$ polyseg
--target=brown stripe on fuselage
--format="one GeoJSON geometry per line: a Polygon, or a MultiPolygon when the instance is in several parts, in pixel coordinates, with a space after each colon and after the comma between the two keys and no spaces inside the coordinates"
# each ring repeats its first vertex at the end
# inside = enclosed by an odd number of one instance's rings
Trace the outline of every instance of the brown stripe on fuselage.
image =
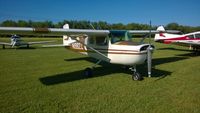
{"type": "MultiPolygon", "coordinates": [[[[137,51],[127,50],[122,50],[108,49],[95,49],[98,51],[104,54],[120,54],[135,55],[146,54],[146,52],[141,53],[137,51]],[[108,51],[112,51],[112,52],[110,52],[108,51]],[[113,52],[113,51],[117,51],[115,52],[113,52]],[[121,51],[123,52],[118,52],[121,51]]],[[[91,50],[76,49],[70,47],[66,49],[69,49],[76,52],[84,52],[97,53],[95,51],[91,50]]]]}

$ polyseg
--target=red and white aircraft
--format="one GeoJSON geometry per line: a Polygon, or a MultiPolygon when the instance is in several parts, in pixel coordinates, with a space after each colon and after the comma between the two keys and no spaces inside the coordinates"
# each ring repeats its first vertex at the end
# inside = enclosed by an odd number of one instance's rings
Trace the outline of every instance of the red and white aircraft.
{"type": "MultiPolygon", "coordinates": [[[[40,33],[44,35],[45,34],[50,35],[48,34],[61,35],[63,36],[63,46],[64,46],[69,49],[96,59],[98,59],[98,62],[91,68],[86,68],[85,73],[85,75],[90,76],[91,76],[92,72],[92,68],[97,64],[98,64],[102,61],[108,62],[108,63],[125,65],[130,67],[129,69],[134,72],[133,73],[132,78],[135,80],[142,80],[142,76],[136,71],[136,65],[141,64],[147,61],[148,67],[148,75],[151,76],[151,59],[152,59],[151,55],[154,48],[154,46],[150,44],[138,43],[134,43],[132,40],[131,34],[137,33],[144,34],[154,33],[159,33],[158,31],[154,30],[151,31],[147,30],[102,30],[80,29],[69,29],[68,23],[61,28],[48,28],[44,29],[32,28],[8,27],[0,27],[0,33],[4,34],[13,33],[18,34],[16,33],[25,34],[36,34],[40,33]]],[[[169,32],[177,32],[175,31],[166,31],[169,32]]]]}
{"type": "Polygon", "coordinates": [[[194,50],[194,51],[198,51],[200,48],[200,31],[190,33],[181,35],[177,34],[173,34],[165,33],[165,30],[163,26],[159,26],[157,29],[158,33],[159,31],[160,33],[155,35],[155,39],[153,39],[157,42],[161,42],[167,44],[172,44],[170,43],[174,44],[186,46],[188,46],[194,50]]]}

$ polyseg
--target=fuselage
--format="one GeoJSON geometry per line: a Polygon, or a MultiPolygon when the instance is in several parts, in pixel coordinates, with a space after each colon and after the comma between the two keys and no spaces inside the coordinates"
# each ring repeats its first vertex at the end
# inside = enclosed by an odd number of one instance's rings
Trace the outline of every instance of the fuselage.
{"type": "Polygon", "coordinates": [[[199,43],[200,45],[200,31],[196,32],[195,32],[182,35],[172,34],[164,33],[156,34],[155,39],[155,41],[160,42],[166,43],[167,44],[175,42],[179,42],[179,41],[187,43],[199,43]]]}
{"type": "Polygon", "coordinates": [[[149,44],[138,44],[134,43],[127,37],[121,36],[126,32],[121,33],[113,32],[113,34],[111,34],[108,36],[90,36],[76,37],[77,42],[70,40],[74,43],[71,43],[69,47],[70,49],[89,56],[97,59],[105,61],[110,63],[117,64],[127,65],[131,66],[139,64],[141,64],[146,60],[147,56],[147,49],[149,46],[149,44]]]}

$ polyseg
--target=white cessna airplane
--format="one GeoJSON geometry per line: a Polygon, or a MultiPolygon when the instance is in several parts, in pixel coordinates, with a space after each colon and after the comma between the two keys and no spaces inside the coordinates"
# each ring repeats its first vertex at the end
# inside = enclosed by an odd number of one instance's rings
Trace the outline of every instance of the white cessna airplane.
{"type": "Polygon", "coordinates": [[[29,45],[37,44],[41,44],[53,42],[54,41],[45,41],[31,42],[24,42],[23,39],[22,41],[20,37],[16,35],[12,35],[11,38],[11,42],[10,43],[4,42],[0,42],[0,45],[4,46],[3,47],[4,50],[5,48],[5,46],[10,46],[11,48],[18,47],[27,46],[25,47],[29,48],[29,45]]]}
{"type": "Polygon", "coordinates": [[[175,34],[173,34],[165,33],[165,30],[163,26],[159,26],[157,29],[158,32],[161,32],[158,34],[156,34],[154,40],[158,42],[161,42],[167,44],[172,44],[170,43],[174,44],[186,46],[188,46],[194,50],[195,51],[196,51],[200,50],[200,31],[190,33],[181,35],[175,34]]]}
{"type": "MultiPolygon", "coordinates": [[[[92,68],[93,68],[102,61],[103,61],[114,64],[119,64],[124,65],[130,67],[129,69],[133,72],[132,79],[135,80],[142,80],[142,76],[136,71],[136,65],[141,64],[147,61],[148,67],[148,75],[151,76],[151,63],[152,57],[151,55],[154,49],[154,46],[150,44],[136,43],[132,42],[131,34],[136,33],[145,34],[154,33],[159,33],[158,31],[154,30],[102,30],[80,29],[69,29],[68,23],[61,28],[53,28],[43,29],[31,28],[9,27],[0,27],[0,33],[15,33],[15,34],[19,33],[24,34],[22,33],[36,34],[40,33],[44,35],[44,34],[48,34],[63,35],[63,46],[64,46],[68,49],[87,55],[96,59],[98,59],[98,62],[91,68],[86,68],[85,71],[85,75],[90,76],[92,75],[92,68]]],[[[165,32],[170,32],[175,33],[178,31],[169,30],[165,32]]]]}

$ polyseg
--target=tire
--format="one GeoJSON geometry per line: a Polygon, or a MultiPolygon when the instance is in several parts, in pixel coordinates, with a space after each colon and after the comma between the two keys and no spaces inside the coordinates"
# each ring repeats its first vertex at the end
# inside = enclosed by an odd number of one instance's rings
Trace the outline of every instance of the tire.
{"type": "Polygon", "coordinates": [[[143,78],[139,73],[135,72],[134,73],[132,76],[132,79],[136,81],[140,81],[144,79],[143,78]]]}
{"type": "Polygon", "coordinates": [[[84,75],[87,77],[92,77],[92,69],[90,68],[86,68],[84,71],[84,75]]]}

